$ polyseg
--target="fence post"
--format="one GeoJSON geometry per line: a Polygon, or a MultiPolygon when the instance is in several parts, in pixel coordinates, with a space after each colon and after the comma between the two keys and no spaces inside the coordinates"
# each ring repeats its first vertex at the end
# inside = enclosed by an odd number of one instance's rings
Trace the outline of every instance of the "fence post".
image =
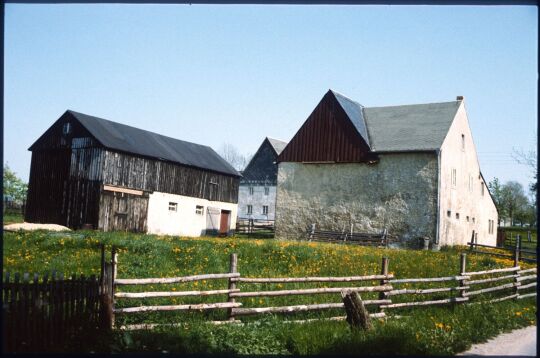
{"type": "MultiPolygon", "coordinates": [[[[230,268],[229,273],[237,273],[237,254],[233,252],[230,256],[230,268]]],[[[229,282],[228,289],[232,290],[236,288],[236,281],[233,280],[233,278],[229,278],[229,282]]],[[[232,321],[234,320],[233,308],[229,308],[228,311],[228,319],[232,321]]],[[[234,303],[235,299],[231,297],[229,292],[228,297],[228,302],[234,303]]]]}
{"type": "Polygon", "coordinates": [[[469,244],[470,246],[470,251],[473,251],[473,247],[475,239],[475,232],[473,229],[470,242],[469,244]]]}
{"type": "Polygon", "coordinates": [[[527,231],[527,238],[528,242],[532,242],[532,238],[531,233],[530,231],[527,231]]]}
{"type": "Polygon", "coordinates": [[[515,267],[519,266],[520,248],[520,243],[521,239],[520,235],[517,235],[516,237],[515,250],[514,261],[514,265],[515,267]]]}
{"type": "MultiPolygon", "coordinates": [[[[514,267],[519,267],[520,248],[521,244],[521,236],[517,234],[516,239],[515,255],[514,260],[514,267]]],[[[515,284],[514,290],[514,294],[520,295],[519,294],[518,286],[519,284],[519,275],[520,277],[519,271],[515,271],[514,286],[515,284]]],[[[516,299],[519,297],[517,295],[516,299]]]]}
{"type": "MultiPolygon", "coordinates": [[[[464,276],[466,272],[466,253],[461,253],[460,260],[460,267],[459,274],[460,276],[464,276]]],[[[466,297],[466,291],[465,289],[461,289],[459,293],[459,297],[464,298],[462,297],[466,297]]],[[[465,285],[465,281],[463,278],[459,280],[459,287],[464,287],[465,285]]]]}
{"type": "Polygon", "coordinates": [[[113,328],[115,324],[115,317],[114,313],[115,305],[115,301],[114,297],[115,291],[115,282],[117,274],[117,270],[118,254],[116,253],[116,249],[113,245],[111,252],[111,274],[112,274],[110,286],[111,309],[111,328],[113,328]]]}
{"type": "Polygon", "coordinates": [[[101,270],[99,280],[100,285],[100,289],[104,288],[103,287],[105,266],[105,245],[103,244],[101,244],[101,270]]]}
{"type": "MultiPolygon", "coordinates": [[[[381,274],[387,276],[388,274],[389,262],[389,258],[387,257],[383,257],[382,259],[381,274]]],[[[387,292],[380,292],[379,295],[379,300],[386,299],[387,297],[387,292]]],[[[387,284],[389,280],[385,279],[381,279],[380,281],[380,285],[382,286],[387,284]]],[[[384,313],[384,309],[379,304],[379,312],[384,313]]]]}

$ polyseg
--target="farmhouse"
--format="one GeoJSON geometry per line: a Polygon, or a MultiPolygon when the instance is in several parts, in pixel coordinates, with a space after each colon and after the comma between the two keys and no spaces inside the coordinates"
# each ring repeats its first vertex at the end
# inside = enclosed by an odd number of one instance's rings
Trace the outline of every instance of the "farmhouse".
{"type": "Polygon", "coordinates": [[[242,178],[240,181],[238,207],[238,214],[240,218],[266,220],[274,220],[275,216],[276,193],[277,177],[277,165],[276,161],[277,157],[288,143],[267,137],[263,141],[259,148],[242,173],[242,178]]]}
{"type": "Polygon", "coordinates": [[[434,246],[466,244],[475,231],[479,243],[495,245],[498,213],[481,172],[468,120],[463,96],[451,102],[368,108],[330,89],[278,157],[278,183],[276,211],[276,237],[293,238],[305,237],[306,229],[314,223],[322,230],[348,231],[377,233],[386,228],[389,234],[398,236],[403,244],[416,245],[419,238],[428,237],[434,246]]]}
{"type": "Polygon", "coordinates": [[[29,148],[32,156],[25,221],[40,223],[55,223],[74,228],[91,227],[106,231],[121,230],[162,234],[197,236],[204,234],[229,234],[236,225],[238,190],[240,174],[235,170],[210,147],[179,140],[111,121],[68,110],[29,148]]]}

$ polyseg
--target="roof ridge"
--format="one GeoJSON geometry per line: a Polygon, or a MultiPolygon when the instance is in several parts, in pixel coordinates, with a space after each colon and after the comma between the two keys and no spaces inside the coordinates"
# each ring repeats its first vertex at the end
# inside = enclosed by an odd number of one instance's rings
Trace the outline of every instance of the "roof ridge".
{"type": "Polygon", "coordinates": [[[348,100],[357,104],[361,107],[365,107],[363,105],[351,98],[339,92],[332,89],[328,89],[333,93],[339,95],[342,97],[343,97],[348,100]]]}
{"type": "Polygon", "coordinates": [[[380,108],[401,107],[414,106],[426,105],[437,104],[441,104],[456,103],[461,102],[463,101],[453,100],[455,101],[436,102],[423,103],[409,104],[395,105],[381,106],[365,107],[363,107],[367,109],[380,108]]]}

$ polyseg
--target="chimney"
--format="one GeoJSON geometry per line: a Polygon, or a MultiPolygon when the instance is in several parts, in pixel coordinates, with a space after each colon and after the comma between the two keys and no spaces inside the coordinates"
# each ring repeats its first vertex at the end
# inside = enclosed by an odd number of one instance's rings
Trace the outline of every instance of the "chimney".
{"type": "Polygon", "coordinates": [[[458,101],[464,101],[465,99],[465,97],[463,96],[457,96],[456,99],[458,101]]]}

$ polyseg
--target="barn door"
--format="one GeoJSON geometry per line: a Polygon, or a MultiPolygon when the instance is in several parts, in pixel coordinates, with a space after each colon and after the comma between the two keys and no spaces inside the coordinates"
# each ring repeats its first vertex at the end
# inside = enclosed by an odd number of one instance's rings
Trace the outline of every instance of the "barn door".
{"type": "Polygon", "coordinates": [[[225,236],[228,234],[229,228],[229,221],[230,213],[232,212],[225,210],[221,210],[220,228],[219,232],[220,236],[225,236]]]}
{"type": "Polygon", "coordinates": [[[115,208],[114,215],[114,224],[115,230],[122,231],[126,231],[128,228],[127,218],[128,214],[128,200],[127,196],[123,195],[122,196],[122,192],[121,195],[115,195],[115,200],[113,204],[115,208]]]}

